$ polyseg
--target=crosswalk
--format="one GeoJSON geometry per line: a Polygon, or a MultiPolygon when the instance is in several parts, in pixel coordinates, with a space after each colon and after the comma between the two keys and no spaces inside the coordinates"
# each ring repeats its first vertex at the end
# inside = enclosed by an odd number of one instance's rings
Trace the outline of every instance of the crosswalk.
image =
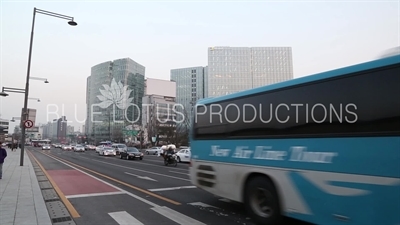
{"type": "MultiPolygon", "coordinates": [[[[131,211],[123,211],[109,212],[108,215],[116,222],[115,225],[145,225],[156,224],[187,225],[206,225],[206,223],[195,219],[165,206],[155,206],[146,209],[139,212],[131,211]],[[147,218],[142,215],[147,214],[147,218]],[[151,214],[156,213],[157,215],[151,214]],[[162,219],[160,215],[163,217],[162,219]]],[[[252,224],[246,216],[242,215],[241,217],[240,213],[228,212],[224,209],[223,205],[219,205],[219,207],[211,205],[201,202],[194,202],[185,204],[195,207],[203,212],[210,213],[216,216],[227,224],[232,221],[244,222],[240,224],[245,224],[250,225],[252,224]]],[[[223,199],[218,199],[223,204],[227,202],[223,199]]],[[[204,216],[195,216],[203,220],[204,216]]],[[[193,212],[193,215],[199,214],[201,212],[193,212]]],[[[206,216],[209,220],[212,217],[206,216]]],[[[210,223],[210,220],[207,221],[210,223]]]]}
{"type": "MultiPolygon", "coordinates": [[[[171,224],[189,225],[206,225],[206,224],[199,221],[167,207],[163,206],[158,206],[156,207],[152,207],[151,210],[156,213],[166,218],[171,221],[171,224]]],[[[115,212],[111,212],[107,214],[119,225],[146,225],[145,222],[140,221],[140,218],[136,218],[132,215],[126,211],[119,211],[115,212]]],[[[168,224],[166,221],[162,224],[168,224]]],[[[152,224],[156,222],[157,221],[153,221],[152,224]]],[[[147,220],[144,217],[143,220],[147,220]]]]}

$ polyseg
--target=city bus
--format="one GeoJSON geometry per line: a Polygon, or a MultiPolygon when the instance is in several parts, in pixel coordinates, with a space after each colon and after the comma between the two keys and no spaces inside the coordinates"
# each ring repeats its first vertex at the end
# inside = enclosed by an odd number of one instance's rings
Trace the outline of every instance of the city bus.
{"type": "Polygon", "coordinates": [[[195,106],[190,135],[191,150],[190,177],[192,184],[219,197],[242,203],[247,212],[254,222],[265,225],[278,224],[284,216],[315,224],[400,225],[400,55],[397,55],[330,71],[219,97],[210,98],[198,101],[195,106]]]}

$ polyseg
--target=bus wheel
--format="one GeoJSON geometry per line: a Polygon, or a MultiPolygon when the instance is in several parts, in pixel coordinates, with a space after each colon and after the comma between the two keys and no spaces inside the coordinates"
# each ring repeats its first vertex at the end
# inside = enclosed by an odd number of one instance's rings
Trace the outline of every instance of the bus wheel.
{"type": "Polygon", "coordinates": [[[245,188],[245,207],[248,214],[254,219],[257,224],[268,225],[273,225],[281,223],[281,217],[280,206],[277,192],[274,186],[267,178],[263,177],[257,177],[250,180],[247,184],[245,188]]]}

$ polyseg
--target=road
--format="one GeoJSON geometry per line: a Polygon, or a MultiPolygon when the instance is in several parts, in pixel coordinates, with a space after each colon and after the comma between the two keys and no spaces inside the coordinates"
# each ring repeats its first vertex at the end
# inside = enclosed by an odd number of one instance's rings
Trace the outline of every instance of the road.
{"type": "MultiPolygon", "coordinates": [[[[256,225],[244,214],[244,207],[240,204],[231,202],[217,197],[193,186],[190,182],[188,172],[189,164],[179,163],[177,167],[165,167],[160,157],[149,155],[145,155],[143,160],[125,160],[118,157],[100,156],[93,151],[80,152],[64,151],[60,149],[53,149],[43,151],[39,148],[29,148],[30,151],[43,167],[47,173],[57,185],[62,193],[68,199],[76,213],[74,220],[77,225],[105,224],[110,225],[121,225],[125,223],[139,225],[147,225],[158,224],[173,225],[177,224],[186,225],[190,224],[203,225],[230,225],[234,224],[249,225],[256,225]]],[[[286,218],[285,224],[304,224],[304,223],[286,218]]]]}

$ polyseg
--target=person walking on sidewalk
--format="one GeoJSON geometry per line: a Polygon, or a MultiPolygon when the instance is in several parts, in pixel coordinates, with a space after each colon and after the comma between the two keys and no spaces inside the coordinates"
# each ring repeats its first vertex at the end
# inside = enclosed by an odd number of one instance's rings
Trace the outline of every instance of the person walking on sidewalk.
{"type": "Polygon", "coordinates": [[[2,169],[4,161],[7,156],[7,152],[2,146],[2,142],[0,142],[0,179],[2,179],[2,169]]]}

